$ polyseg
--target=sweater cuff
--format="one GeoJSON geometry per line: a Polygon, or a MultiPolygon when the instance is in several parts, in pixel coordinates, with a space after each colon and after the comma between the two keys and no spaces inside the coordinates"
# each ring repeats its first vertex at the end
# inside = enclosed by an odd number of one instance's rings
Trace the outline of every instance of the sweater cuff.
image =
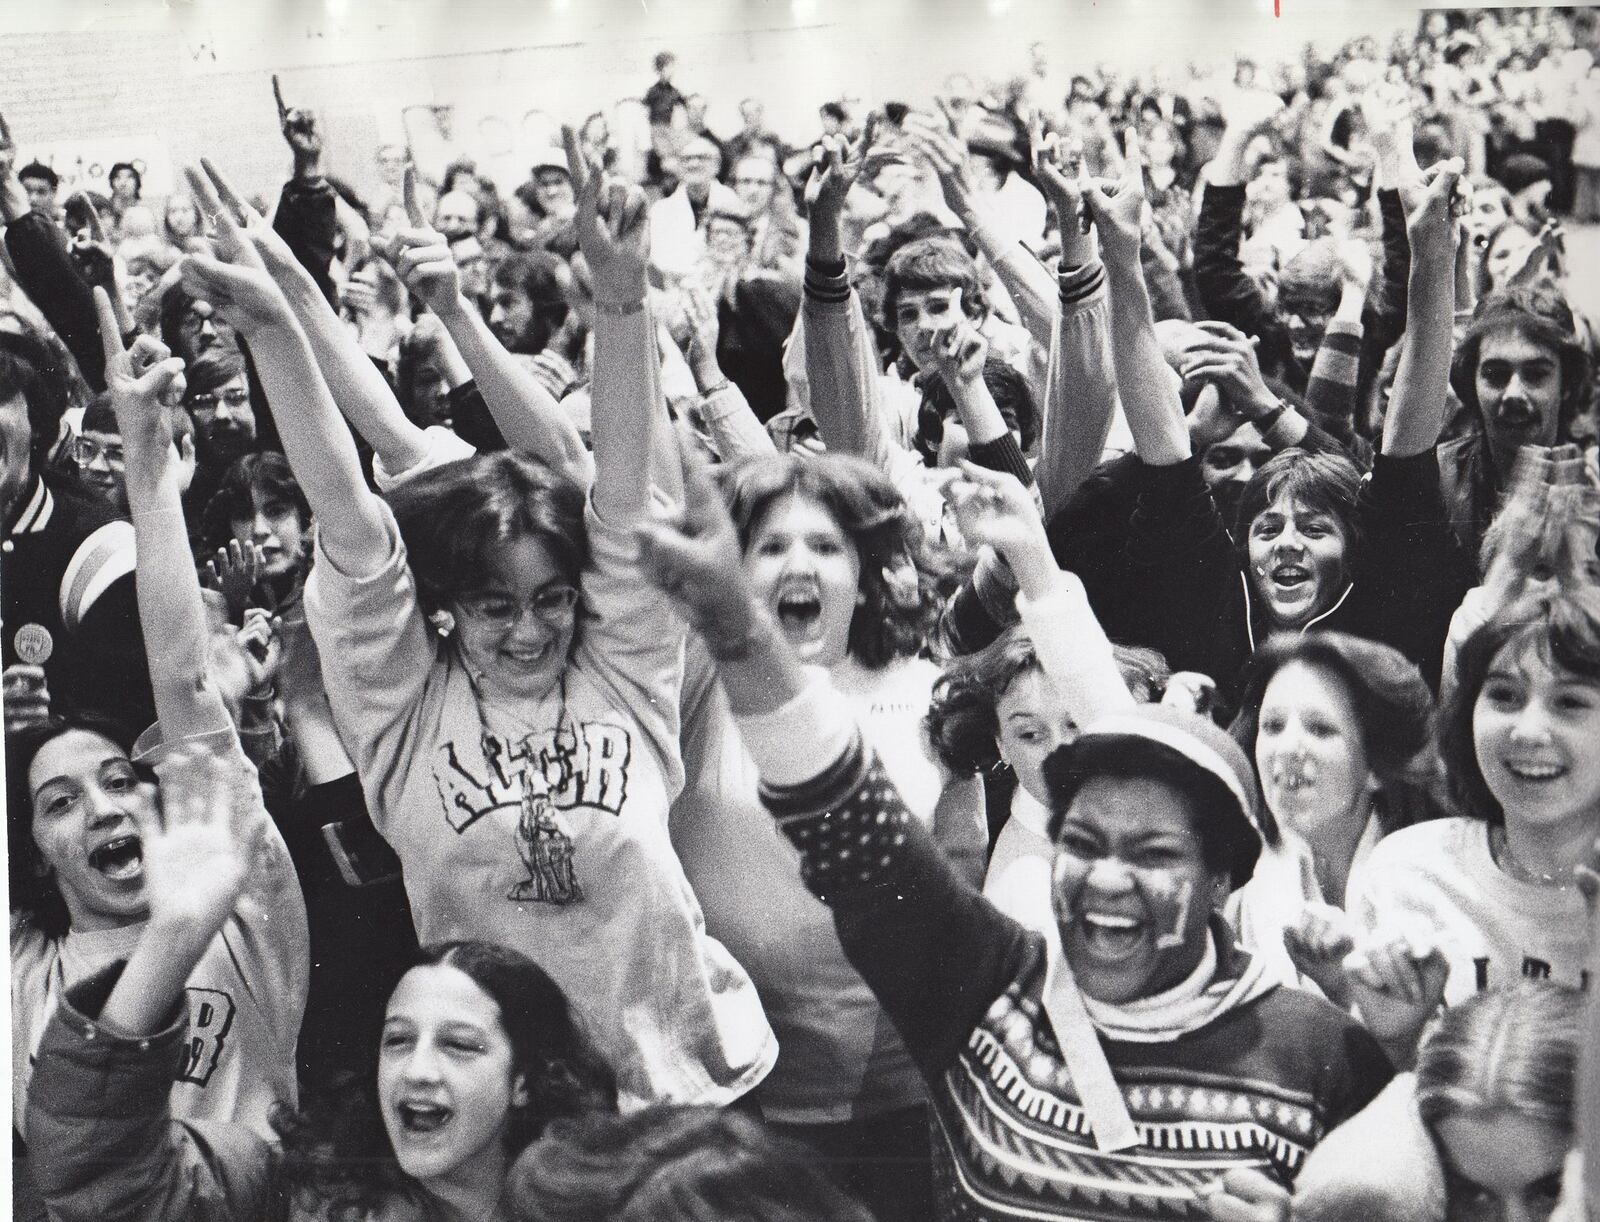
{"type": "Polygon", "coordinates": [[[969,448],[969,460],[981,467],[1013,475],[1026,487],[1031,487],[1034,481],[1033,474],[1013,434],[1009,430],[1000,437],[992,441],[972,444],[969,448]]]}
{"type": "Polygon", "coordinates": [[[60,1012],[64,1021],[86,1039],[93,1040],[103,1036],[147,1047],[152,1042],[169,1036],[187,1025],[187,999],[182,995],[176,999],[154,1035],[132,1037],[100,1022],[100,1016],[127,965],[127,960],[117,960],[68,988],[61,1003],[60,1012]]]}
{"type": "Polygon", "coordinates": [[[1065,306],[1075,305],[1093,295],[1105,282],[1105,265],[1097,259],[1087,264],[1068,269],[1063,269],[1057,274],[1061,303],[1065,306]]]}
{"type": "Polygon", "coordinates": [[[839,303],[848,300],[849,286],[845,263],[842,258],[834,262],[822,262],[808,257],[805,268],[804,285],[805,295],[816,300],[839,303]]]}
{"type": "Polygon", "coordinates": [[[764,788],[778,790],[806,786],[827,774],[848,749],[856,731],[853,719],[844,715],[824,676],[815,675],[795,697],[777,709],[765,713],[735,716],[744,745],[755,764],[764,788]]]}

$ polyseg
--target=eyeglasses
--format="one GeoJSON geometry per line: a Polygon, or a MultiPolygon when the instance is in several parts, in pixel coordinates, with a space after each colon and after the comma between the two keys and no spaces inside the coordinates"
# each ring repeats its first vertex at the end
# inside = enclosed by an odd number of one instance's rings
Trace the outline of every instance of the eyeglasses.
{"type": "Polygon", "coordinates": [[[769,177],[735,176],[732,180],[734,186],[773,186],[775,180],[769,177]]]}
{"type": "Polygon", "coordinates": [[[249,404],[249,391],[240,387],[225,391],[221,396],[206,392],[195,394],[189,399],[188,404],[192,409],[202,411],[214,411],[224,403],[231,409],[239,409],[249,404]]]}
{"type": "Polygon", "coordinates": [[[103,458],[109,466],[124,462],[124,450],[121,442],[111,442],[103,443],[86,436],[80,435],[73,439],[70,457],[81,468],[88,468],[98,459],[103,458]]]}
{"type": "Polygon", "coordinates": [[[489,627],[505,630],[518,622],[525,611],[548,625],[562,617],[572,609],[578,599],[579,591],[571,586],[558,585],[544,588],[536,593],[524,604],[520,604],[514,599],[500,595],[469,596],[458,601],[459,608],[469,618],[489,627]]]}

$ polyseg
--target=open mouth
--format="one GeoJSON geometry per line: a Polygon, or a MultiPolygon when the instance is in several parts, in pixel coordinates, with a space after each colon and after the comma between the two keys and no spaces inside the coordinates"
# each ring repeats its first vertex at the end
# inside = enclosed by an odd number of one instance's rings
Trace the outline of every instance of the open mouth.
{"type": "Polygon", "coordinates": [[[1078,920],[1086,949],[1097,958],[1108,960],[1124,959],[1136,951],[1143,941],[1144,927],[1143,922],[1127,916],[1091,912],[1083,914],[1078,920]]]}
{"type": "Polygon", "coordinates": [[[406,1133],[417,1136],[425,1136],[438,1132],[448,1123],[453,1114],[451,1109],[441,1104],[412,1102],[400,1104],[398,1111],[402,1127],[406,1133]]]}
{"type": "Polygon", "coordinates": [[[1312,576],[1311,571],[1305,566],[1293,563],[1284,563],[1273,568],[1270,573],[1271,580],[1276,587],[1285,592],[1300,593],[1311,582],[1312,576]]]}
{"type": "Polygon", "coordinates": [[[125,835],[110,840],[91,851],[88,856],[89,865],[113,881],[124,881],[139,877],[142,873],[143,852],[141,839],[136,835],[125,835]]]}
{"type": "Polygon", "coordinates": [[[810,633],[820,620],[822,609],[820,594],[813,588],[793,588],[780,593],[776,606],[776,613],[782,627],[789,633],[800,635],[810,633]]]}

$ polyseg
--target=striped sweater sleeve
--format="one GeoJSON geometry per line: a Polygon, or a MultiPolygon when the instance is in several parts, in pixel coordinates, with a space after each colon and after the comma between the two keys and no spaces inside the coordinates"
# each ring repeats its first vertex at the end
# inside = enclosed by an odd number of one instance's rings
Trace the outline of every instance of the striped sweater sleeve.
{"type": "Polygon", "coordinates": [[[833,749],[798,752],[796,727],[838,724],[839,709],[830,706],[828,687],[816,683],[778,713],[739,719],[741,735],[762,777],[762,799],[802,856],[801,873],[809,889],[832,908],[844,951],[892,1018],[924,1075],[938,1075],[955,1059],[981,1016],[1036,949],[1024,929],[1000,913],[954,870],[935,845],[930,831],[911,815],[894,784],[855,727],[836,737],[833,749]],[[796,757],[812,760],[808,768],[796,769],[796,757]]]}
{"type": "Polygon", "coordinates": [[[1328,324],[1311,369],[1306,390],[1306,406],[1314,420],[1323,430],[1349,448],[1356,438],[1354,423],[1363,329],[1361,323],[1335,319],[1328,324]]]}

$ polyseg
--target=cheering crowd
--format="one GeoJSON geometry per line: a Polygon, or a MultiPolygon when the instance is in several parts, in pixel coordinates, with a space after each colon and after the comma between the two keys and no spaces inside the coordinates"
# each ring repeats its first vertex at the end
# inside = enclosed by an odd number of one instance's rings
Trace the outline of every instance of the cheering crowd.
{"type": "Polygon", "coordinates": [[[1594,323],[1576,302],[1563,224],[1600,221],[1600,9],[1426,13],[1412,36],[1209,71],[1056,74],[1042,43],[1010,81],[930,80],[927,100],[822,104],[818,131],[779,137],[749,97],[736,135],[716,135],[669,52],[657,56],[638,148],[579,115],[515,184],[460,160],[431,182],[399,145],[375,150],[380,189],[362,196],[329,164],[316,111],[272,79],[291,176],[261,196],[206,158],[155,199],[132,162],[72,193],[0,120],[0,482],[16,1217],[36,1219],[917,1222],[927,1219],[1600,1220],[1600,882],[1600,530],[1594,323]]]}

